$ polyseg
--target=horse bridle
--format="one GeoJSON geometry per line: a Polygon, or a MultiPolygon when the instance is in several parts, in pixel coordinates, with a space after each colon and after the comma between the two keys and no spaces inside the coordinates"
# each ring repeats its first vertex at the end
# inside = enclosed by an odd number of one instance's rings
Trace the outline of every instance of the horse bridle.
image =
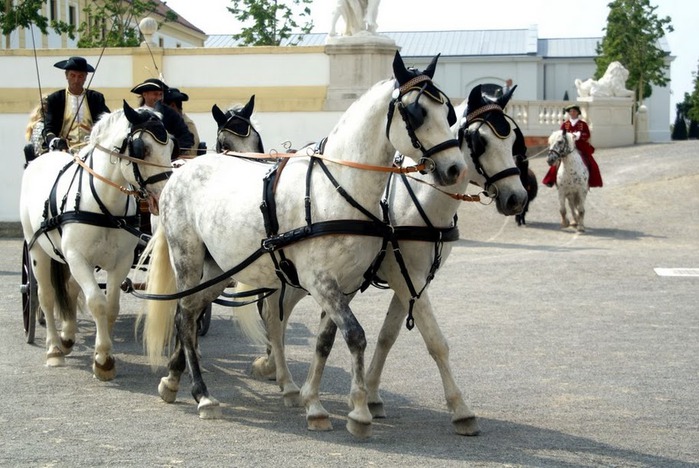
{"type": "Polygon", "coordinates": [[[468,109],[464,109],[464,121],[458,130],[459,141],[466,141],[468,147],[470,151],[470,156],[478,173],[485,178],[485,184],[484,188],[486,191],[496,182],[507,177],[520,175],[520,170],[516,167],[507,168],[493,175],[488,175],[479,158],[485,153],[486,147],[481,141],[479,132],[482,125],[488,123],[488,118],[494,113],[501,113],[515,125],[515,132],[519,129],[516,124],[503,110],[498,104],[493,103],[484,106],[468,114],[468,109]],[[475,122],[479,122],[478,127],[474,130],[469,130],[468,127],[475,122]]]}
{"type": "Polygon", "coordinates": [[[562,135],[563,147],[560,151],[556,148],[561,145],[557,141],[553,148],[549,148],[549,156],[554,153],[556,156],[555,161],[565,156],[574,150],[569,146],[569,142],[564,129],[562,135]]]}
{"type": "Polygon", "coordinates": [[[145,179],[142,175],[139,167],[141,163],[150,164],[145,162],[145,144],[141,136],[145,133],[149,134],[158,144],[166,146],[170,138],[162,121],[154,115],[145,121],[140,123],[131,124],[130,131],[128,135],[123,141],[120,147],[115,149],[119,156],[131,161],[132,163],[134,177],[139,186],[139,192],[142,197],[147,197],[147,186],[169,179],[173,170],[164,171],[154,175],[145,179]],[[130,157],[125,157],[127,149],[130,157]]]}
{"type": "Polygon", "coordinates": [[[260,153],[264,153],[264,147],[260,136],[250,120],[229,110],[228,112],[230,115],[226,121],[221,125],[219,127],[217,131],[216,146],[216,152],[221,153],[231,149],[229,148],[223,148],[220,141],[220,137],[223,132],[227,132],[242,138],[248,138],[253,131],[257,134],[259,143],[258,152],[260,153]],[[240,120],[245,124],[246,128],[245,133],[235,130],[231,124],[236,120],[240,120]]]}
{"type": "Polygon", "coordinates": [[[447,103],[448,109],[448,121],[450,126],[456,122],[456,116],[453,107],[442,91],[435,87],[428,75],[418,75],[400,86],[396,80],[396,87],[393,92],[388,111],[386,129],[386,137],[388,138],[395,108],[397,108],[404,122],[413,147],[421,151],[422,156],[418,162],[419,166],[425,164],[425,170],[420,173],[429,173],[435,171],[435,165],[432,156],[441,151],[454,147],[460,147],[457,139],[449,139],[430,148],[426,149],[414,131],[423,124],[426,113],[419,103],[419,99],[423,94],[440,103],[447,103]],[[402,97],[412,90],[419,91],[418,97],[412,103],[405,105],[402,101],[402,97]],[[436,95],[426,90],[430,83],[436,91],[436,95]],[[423,83],[420,87],[416,85],[423,83]]]}

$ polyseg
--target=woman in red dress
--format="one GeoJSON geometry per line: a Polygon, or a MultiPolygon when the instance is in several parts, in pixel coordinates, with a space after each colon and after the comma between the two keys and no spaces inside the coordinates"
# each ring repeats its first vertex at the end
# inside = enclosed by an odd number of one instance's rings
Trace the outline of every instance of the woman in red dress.
{"type": "MultiPolygon", "coordinates": [[[[603,183],[598,165],[593,157],[593,153],[595,149],[589,142],[590,136],[590,131],[587,123],[580,119],[581,112],[579,106],[572,105],[565,108],[568,113],[568,119],[562,123],[560,129],[572,134],[574,136],[576,147],[579,151],[585,164],[589,172],[589,187],[602,187],[603,183]]],[[[552,188],[556,180],[556,176],[558,165],[556,164],[550,167],[542,182],[542,183],[552,188]]]]}

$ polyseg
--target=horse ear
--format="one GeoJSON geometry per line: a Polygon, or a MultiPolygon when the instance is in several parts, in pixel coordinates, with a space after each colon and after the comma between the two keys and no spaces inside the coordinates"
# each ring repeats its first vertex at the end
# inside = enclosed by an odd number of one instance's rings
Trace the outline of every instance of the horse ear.
{"type": "Polygon", "coordinates": [[[482,88],[480,84],[472,89],[469,95],[467,104],[467,108],[469,112],[471,112],[481,107],[484,103],[482,92],[482,88]]]}
{"type": "Polygon", "coordinates": [[[500,107],[504,109],[511,98],[515,89],[517,88],[517,85],[514,85],[509,91],[502,96],[498,98],[496,102],[500,107]]]}
{"type": "Polygon", "coordinates": [[[145,119],[141,117],[141,114],[135,110],[123,99],[123,108],[124,114],[129,122],[132,124],[137,124],[142,123],[145,119]]]}
{"type": "Polygon", "coordinates": [[[215,103],[212,107],[211,111],[214,118],[219,127],[220,127],[225,124],[226,120],[227,120],[224,113],[221,110],[215,103]]]}
{"type": "Polygon", "coordinates": [[[430,63],[423,73],[424,74],[428,76],[432,79],[434,76],[435,71],[437,62],[441,54],[441,53],[435,56],[430,63]]]}
{"type": "Polygon", "coordinates": [[[255,99],[255,95],[252,95],[249,101],[240,112],[239,114],[244,117],[248,119],[250,119],[254,109],[255,99]]]}
{"type": "Polygon", "coordinates": [[[397,50],[394,57],[393,66],[394,78],[398,81],[399,85],[403,84],[413,77],[410,73],[406,68],[403,60],[398,51],[397,50]]]}

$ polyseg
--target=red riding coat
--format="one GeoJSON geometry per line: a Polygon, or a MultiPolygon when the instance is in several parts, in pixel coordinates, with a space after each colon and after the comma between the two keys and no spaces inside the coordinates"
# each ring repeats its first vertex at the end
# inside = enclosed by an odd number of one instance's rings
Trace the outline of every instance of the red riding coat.
{"type": "MultiPolygon", "coordinates": [[[[574,126],[569,119],[562,123],[560,129],[570,133],[580,132],[580,137],[575,141],[576,145],[589,172],[589,187],[602,187],[603,183],[598,165],[593,157],[593,153],[595,149],[589,142],[590,136],[590,131],[588,125],[582,120],[578,120],[574,126]]],[[[558,165],[556,164],[550,167],[542,182],[543,184],[551,186],[555,183],[558,165]]]]}

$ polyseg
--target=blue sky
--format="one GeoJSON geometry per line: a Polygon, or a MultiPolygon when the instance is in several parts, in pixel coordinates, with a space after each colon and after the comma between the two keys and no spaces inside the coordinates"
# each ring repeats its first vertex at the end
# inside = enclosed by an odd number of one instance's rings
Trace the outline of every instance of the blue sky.
{"type": "MultiPolygon", "coordinates": [[[[583,2],[552,0],[499,0],[495,1],[451,0],[381,0],[378,17],[379,31],[487,29],[519,29],[536,25],[541,38],[572,37],[603,37],[610,0],[587,0],[583,2]]],[[[668,38],[672,54],[676,58],[672,65],[671,82],[671,117],[674,121],[674,104],[682,100],[685,92],[691,92],[693,88],[693,75],[696,71],[699,58],[699,42],[696,38],[695,28],[699,20],[699,2],[682,0],[651,0],[651,4],[657,6],[656,14],[661,17],[670,16],[675,30],[668,38]]],[[[237,31],[237,21],[225,7],[232,5],[230,0],[168,0],[167,4],[179,14],[208,34],[227,34],[237,31]]],[[[311,6],[313,20],[315,25],[314,32],[328,32],[335,0],[314,0],[311,6]]]]}

